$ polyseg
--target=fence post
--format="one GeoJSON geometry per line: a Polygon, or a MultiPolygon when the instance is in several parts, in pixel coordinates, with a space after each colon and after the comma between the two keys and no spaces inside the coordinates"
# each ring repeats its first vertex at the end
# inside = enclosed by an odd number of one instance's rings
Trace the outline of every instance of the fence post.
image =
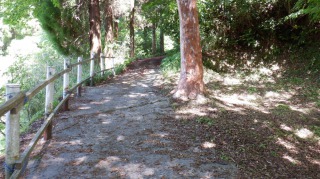
{"type": "MultiPolygon", "coordinates": [[[[48,117],[52,111],[53,109],[54,90],[54,82],[52,82],[46,86],[46,90],[45,105],[45,117],[48,117]]],[[[44,140],[48,140],[52,138],[52,121],[48,126],[44,132],[44,140]]],[[[51,78],[55,73],[55,69],[52,67],[48,66],[47,69],[47,74],[46,78],[47,80],[51,78]]]]}
{"type": "Polygon", "coordinates": [[[95,53],[91,53],[90,56],[91,61],[90,62],[90,86],[93,86],[93,82],[94,70],[94,61],[95,53]]]}
{"type": "MultiPolygon", "coordinates": [[[[63,77],[63,99],[67,96],[69,89],[69,72],[68,72],[64,74],[63,77]]],[[[64,68],[65,70],[69,68],[70,60],[66,58],[64,60],[64,68]]],[[[69,109],[68,105],[69,101],[70,100],[67,100],[64,105],[63,109],[64,111],[68,111],[69,109]]]]}
{"type": "MultiPolygon", "coordinates": [[[[77,70],[77,84],[79,84],[82,80],[82,64],[79,64],[77,70]]],[[[81,97],[81,89],[82,85],[79,85],[77,88],[77,96],[80,97],[81,97]]],[[[82,60],[82,57],[78,57],[78,61],[79,63],[82,62],[83,58],[82,60]]]]}
{"type": "Polygon", "coordinates": [[[104,74],[104,71],[102,70],[105,70],[105,59],[103,55],[103,53],[101,53],[100,56],[100,64],[101,76],[105,75],[104,74]]]}
{"type": "Polygon", "coordinates": [[[115,76],[116,75],[115,70],[114,57],[110,57],[112,58],[112,66],[113,76],[115,76]]]}
{"type": "MultiPolygon", "coordinates": [[[[20,132],[20,128],[19,121],[20,117],[19,113],[19,109],[16,109],[6,113],[6,130],[5,128],[6,134],[6,140],[5,161],[5,179],[10,178],[10,177],[14,171],[14,167],[15,161],[19,159],[20,139],[19,140],[20,132]]],[[[20,92],[20,85],[18,84],[7,84],[6,87],[6,99],[7,101],[13,97],[18,93],[20,92]]]]}

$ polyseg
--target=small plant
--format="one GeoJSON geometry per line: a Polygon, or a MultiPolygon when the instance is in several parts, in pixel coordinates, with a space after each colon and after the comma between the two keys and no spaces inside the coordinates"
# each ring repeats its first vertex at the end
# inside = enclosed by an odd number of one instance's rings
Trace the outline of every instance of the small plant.
{"type": "Polygon", "coordinates": [[[276,106],[273,110],[274,113],[278,115],[280,115],[289,114],[287,113],[291,111],[291,110],[290,106],[289,106],[285,104],[280,104],[276,106]]]}
{"type": "Polygon", "coordinates": [[[302,78],[294,77],[295,78],[291,78],[289,79],[290,83],[291,83],[295,85],[299,85],[303,83],[304,81],[302,78]]]}
{"type": "Polygon", "coordinates": [[[177,103],[172,103],[171,105],[174,110],[178,108],[179,106],[179,104],[177,103]]]}
{"type": "Polygon", "coordinates": [[[249,87],[248,89],[248,93],[252,94],[257,92],[258,91],[257,88],[253,87],[249,87]]]}
{"type": "Polygon", "coordinates": [[[170,51],[166,58],[163,59],[161,65],[161,69],[162,71],[165,75],[169,73],[175,73],[180,71],[180,51],[172,51],[170,54],[170,51]]]}
{"type": "Polygon", "coordinates": [[[270,153],[273,157],[277,157],[278,156],[277,152],[273,151],[270,152],[270,153]]]}
{"type": "Polygon", "coordinates": [[[259,143],[259,148],[265,149],[266,148],[266,144],[262,143],[260,145],[259,143]]]}
{"type": "Polygon", "coordinates": [[[276,110],[285,111],[291,110],[290,106],[283,104],[279,104],[278,106],[277,104],[276,110]]]}
{"type": "Polygon", "coordinates": [[[231,158],[230,157],[223,153],[220,155],[220,158],[225,161],[227,161],[231,158]]]}
{"type": "Polygon", "coordinates": [[[312,126],[311,129],[314,133],[316,135],[320,137],[320,126],[312,126]]]}
{"type": "Polygon", "coordinates": [[[126,66],[125,64],[119,64],[121,65],[117,65],[115,68],[115,73],[118,74],[122,73],[126,66]]]}
{"type": "Polygon", "coordinates": [[[197,122],[201,124],[205,124],[206,125],[211,126],[215,124],[215,122],[212,118],[204,116],[202,117],[200,117],[196,119],[197,122]]]}

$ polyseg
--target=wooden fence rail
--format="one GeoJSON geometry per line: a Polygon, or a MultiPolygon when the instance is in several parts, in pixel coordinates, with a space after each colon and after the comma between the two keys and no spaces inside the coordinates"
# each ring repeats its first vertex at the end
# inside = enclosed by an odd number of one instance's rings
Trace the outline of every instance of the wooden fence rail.
{"type": "Polygon", "coordinates": [[[114,75],[114,60],[112,63],[112,67],[108,69],[105,68],[104,62],[101,62],[106,58],[115,58],[113,57],[107,57],[100,55],[100,72],[94,72],[94,63],[95,59],[93,53],[90,59],[84,60],[80,57],[78,58],[78,62],[73,64],[69,64],[68,60],[64,60],[64,70],[54,75],[54,70],[50,67],[47,68],[47,79],[43,82],[39,84],[32,89],[26,92],[18,92],[13,96],[10,94],[6,94],[9,96],[6,102],[0,106],[0,117],[7,113],[6,131],[19,131],[19,125],[12,126],[10,123],[12,123],[10,117],[7,116],[18,115],[19,117],[19,111],[21,107],[34,97],[39,92],[46,87],[45,115],[45,119],[42,125],[33,138],[27,147],[22,153],[21,155],[15,156],[15,158],[9,156],[14,155],[11,150],[13,149],[19,151],[19,134],[12,134],[15,136],[6,136],[6,143],[9,142],[6,146],[6,160],[5,162],[6,178],[18,178],[24,171],[27,165],[29,157],[32,151],[40,138],[44,133],[44,139],[47,140],[51,138],[52,121],[61,108],[68,109],[68,101],[70,97],[72,92],[77,91],[77,96],[81,96],[81,88],[82,84],[89,80],[91,80],[89,85],[93,85],[93,77],[98,74],[104,75],[104,72],[108,70],[112,70],[114,75]],[[53,96],[53,82],[63,75],[63,98],[57,106],[52,110],[53,96]],[[77,82],[75,86],[69,89],[69,73],[74,67],[78,67],[77,76],[77,82]],[[82,64],[88,63],[90,61],[90,73],[88,78],[82,80],[82,64]],[[17,144],[9,140],[16,139],[17,144]]]}

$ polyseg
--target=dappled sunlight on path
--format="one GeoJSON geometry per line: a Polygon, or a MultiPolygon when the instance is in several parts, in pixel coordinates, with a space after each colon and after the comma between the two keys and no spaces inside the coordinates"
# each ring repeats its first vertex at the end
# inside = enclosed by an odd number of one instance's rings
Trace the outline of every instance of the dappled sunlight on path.
{"type": "Polygon", "coordinates": [[[33,154],[33,158],[29,163],[25,178],[108,178],[211,178],[215,177],[230,178],[235,178],[238,169],[233,165],[225,163],[217,163],[212,143],[197,144],[183,143],[183,138],[177,143],[180,137],[176,135],[178,128],[168,121],[175,118],[175,114],[167,97],[161,95],[156,85],[161,80],[159,71],[152,61],[141,61],[131,66],[128,71],[107,83],[96,87],[85,87],[83,97],[72,99],[69,111],[60,114],[55,121],[53,139],[48,142],[48,146],[33,154]]]}

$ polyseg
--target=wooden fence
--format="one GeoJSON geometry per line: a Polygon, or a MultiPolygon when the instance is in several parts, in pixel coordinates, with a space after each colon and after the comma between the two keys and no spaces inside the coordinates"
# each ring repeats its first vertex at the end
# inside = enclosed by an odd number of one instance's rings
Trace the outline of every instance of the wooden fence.
{"type": "Polygon", "coordinates": [[[70,64],[69,60],[65,59],[64,62],[64,70],[56,74],[54,67],[47,67],[47,79],[30,90],[26,92],[20,92],[20,84],[7,84],[6,95],[7,100],[4,104],[0,106],[0,117],[6,114],[6,138],[5,161],[4,165],[6,178],[18,178],[23,173],[26,168],[30,154],[43,133],[44,140],[48,140],[52,138],[52,120],[61,108],[64,110],[68,110],[68,100],[72,93],[76,91],[77,96],[81,96],[81,88],[82,84],[89,80],[92,87],[94,76],[100,73],[103,76],[106,70],[112,70],[114,76],[115,75],[114,62],[114,57],[105,57],[100,54],[100,67],[101,71],[97,72],[94,71],[95,61],[97,61],[93,54],[90,59],[83,61],[81,57],[78,58],[78,62],[74,64],[70,64]],[[20,138],[19,134],[20,128],[19,120],[20,120],[19,112],[24,104],[25,104],[44,88],[46,88],[45,109],[45,119],[42,125],[24,151],[20,155],[20,138]],[[63,75],[63,98],[57,106],[53,110],[54,81],[61,77],[63,75]],[[76,85],[69,89],[69,72],[77,66],[77,81],[76,85]],[[88,63],[90,61],[90,74],[88,78],[82,80],[82,64],[88,63]],[[105,68],[105,58],[112,58],[112,67],[108,69],[105,68]]]}

